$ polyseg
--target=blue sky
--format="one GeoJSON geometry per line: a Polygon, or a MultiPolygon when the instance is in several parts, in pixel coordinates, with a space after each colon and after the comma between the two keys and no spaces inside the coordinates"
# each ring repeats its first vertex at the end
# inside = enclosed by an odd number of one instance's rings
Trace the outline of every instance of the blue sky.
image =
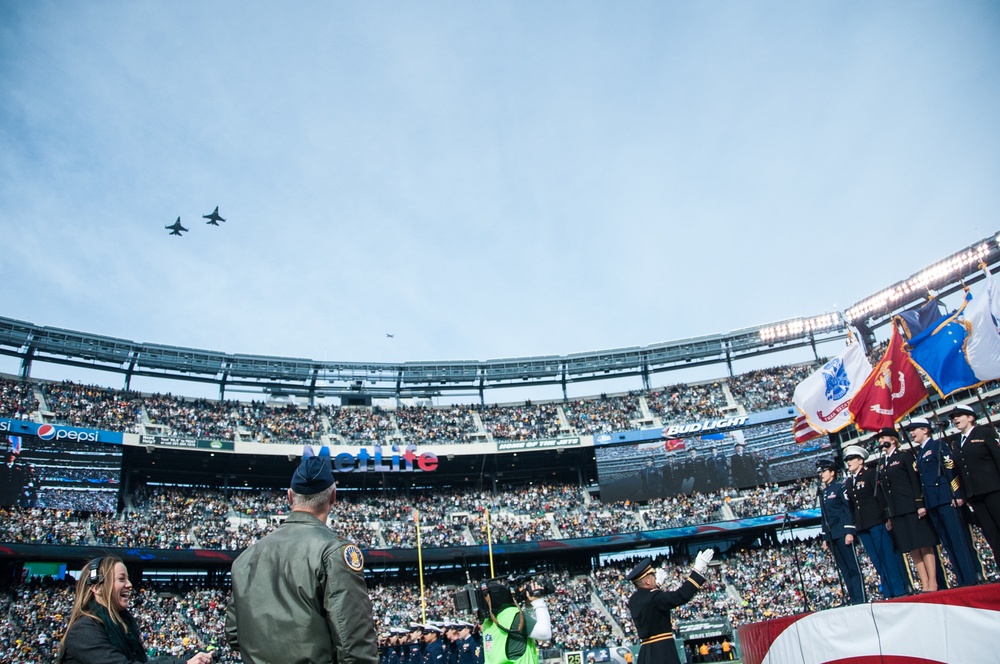
{"type": "Polygon", "coordinates": [[[2,316],[131,339],[225,351],[342,360],[384,361],[493,358],[557,354],[657,343],[844,308],[1000,228],[1000,5],[992,2],[274,3],[10,2],[0,5],[0,232],[4,239],[2,316]],[[162,229],[179,215],[191,232],[179,239],[162,229]],[[228,222],[218,229],[200,219],[217,205],[228,222]]]}

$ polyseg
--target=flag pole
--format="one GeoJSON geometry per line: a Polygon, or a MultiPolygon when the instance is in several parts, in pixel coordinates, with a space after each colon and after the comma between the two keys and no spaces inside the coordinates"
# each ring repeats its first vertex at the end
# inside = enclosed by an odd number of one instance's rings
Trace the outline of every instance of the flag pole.
{"type": "Polygon", "coordinates": [[[416,532],[418,559],[419,580],[421,608],[422,623],[426,624],[426,604],[424,582],[422,559],[421,537],[419,519],[419,511],[413,508],[413,515],[416,532]]]}
{"type": "Polygon", "coordinates": [[[485,511],[486,528],[487,534],[488,551],[490,568],[490,578],[495,578],[494,567],[492,544],[491,526],[490,519],[490,513],[487,507],[485,511]]]}

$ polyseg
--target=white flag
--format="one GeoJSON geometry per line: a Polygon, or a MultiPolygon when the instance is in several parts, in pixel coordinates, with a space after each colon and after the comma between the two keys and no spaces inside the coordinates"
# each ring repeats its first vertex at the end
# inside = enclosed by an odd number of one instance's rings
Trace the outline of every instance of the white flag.
{"type": "Polygon", "coordinates": [[[828,361],[825,365],[802,381],[795,389],[792,402],[803,414],[811,427],[822,434],[826,434],[838,431],[848,425],[851,421],[848,407],[853,396],[872,372],[872,367],[864,353],[860,343],[853,343],[842,354],[828,361]]]}
{"type": "Polygon", "coordinates": [[[1000,378],[1000,333],[998,329],[997,320],[1000,313],[1000,291],[993,282],[992,277],[988,271],[983,291],[974,296],[964,309],[962,313],[968,324],[968,336],[966,344],[966,357],[970,367],[977,378],[981,381],[985,381],[1000,378]]]}

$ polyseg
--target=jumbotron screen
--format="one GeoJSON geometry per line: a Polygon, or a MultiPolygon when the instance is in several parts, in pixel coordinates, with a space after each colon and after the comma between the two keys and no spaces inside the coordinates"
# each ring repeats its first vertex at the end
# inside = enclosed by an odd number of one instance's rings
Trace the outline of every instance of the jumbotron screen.
{"type": "Polygon", "coordinates": [[[824,437],[802,444],[796,443],[792,430],[792,420],[785,420],[724,431],[685,437],[667,437],[652,441],[598,446],[595,451],[600,492],[602,501],[641,501],[680,494],[716,491],[727,488],[747,488],[765,483],[780,482],[814,476],[816,459],[830,455],[829,440],[824,437]]]}
{"type": "Polygon", "coordinates": [[[45,440],[32,436],[6,436],[3,463],[0,467],[0,505],[27,508],[37,507],[95,512],[113,512],[117,510],[122,458],[121,447],[117,445],[60,440],[45,440]]]}

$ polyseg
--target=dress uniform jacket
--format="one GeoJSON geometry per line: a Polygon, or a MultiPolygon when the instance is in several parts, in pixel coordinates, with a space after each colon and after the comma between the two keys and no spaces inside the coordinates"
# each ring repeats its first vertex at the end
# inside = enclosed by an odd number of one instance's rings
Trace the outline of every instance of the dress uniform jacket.
{"type": "Polygon", "coordinates": [[[279,664],[296,661],[307,661],[319,664],[373,664],[378,661],[377,641],[369,595],[363,573],[363,558],[358,546],[341,540],[321,521],[307,512],[293,511],[279,528],[245,550],[232,565],[232,599],[227,610],[226,631],[228,644],[241,652],[243,661],[249,664],[279,664]]]}
{"type": "Polygon", "coordinates": [[[1000,447],[995,431],[989,426],[975,426],[970,431],[963,443],[960,435],[953,448],[954,458],[961,475],[962,485],[967,497],[974,498],[1000,490],[1000,447]]]}
{"type": "Polygon", "coordinates": [[[458,652],[458,664],[477,664],[481,660],[482,650],[471,634],[463,639],[459,639],[456,644],[458,652]]]}
{"type": "Polygon", "coordinates": [[[886,457],[879,469],[878,479],[885,491],[886,506],[888,515],[890,519],[903,515],[917,512],[919,508],[924,507],[920,479],[917,473],[913,456],[907,451],[897,449],[886,457]]]}
{"type": "Polygon", "coordinates": [[[957,477],[954,461],[948,446],[935,439],[930,439],[922,445],[917,453],[917,468],[921,483],[924,500],[924,506],[929,509],[944,505],[950,505],[953,498],[963,499],[964,495],[957,477]]]}
{"type": "Polygon", "coordinates": [[[688,602],[704,584],[705,578],[697,572],[692,570],[689,577],[674,591],[637,589],[631,596],[628,603],[631,615],[638,635],[642,641],[636,664],[679,664],[670,615],[670,610],[688,602]]]}
{"type": "Polygon", "coordinates": [[[979,566],[967,527],[963,524],[958,512],[952,505],[952,499],[964,499],[953,458],[947,445],[935,439],[928,439],[917,452],[917,466],[924,495],[924,503],[936,532],[949,556],[959,585],[971,585],[977,581],[979,566]]]}
{"type": "Polygon", "coordinates": [[[850,505],[855,527],[858,532],[868,531],[877,526],[884,527],[885,519],[883,502],[877,492],[877,475],[875,469],[863,467],[856,476],[848,476],[844,484],[850,505]]]}
{"type": "Polygon", "coordinates": [[[906,585],[901,558],[885,525],[884,492],[877,486],[877,474],[875,468],[864,467],[855,475],[849,475],[844,483],[857,533],[880,578],[883,593],[887,597],[897,597],[906,593],[906,585]]]}
{"type": "Polygon", "coordinates": [[[446,655],[444,646],[439,637],[438,639],[426,644],[423,653],[423,664],[444,664],[446,659],[446,655]]]}

